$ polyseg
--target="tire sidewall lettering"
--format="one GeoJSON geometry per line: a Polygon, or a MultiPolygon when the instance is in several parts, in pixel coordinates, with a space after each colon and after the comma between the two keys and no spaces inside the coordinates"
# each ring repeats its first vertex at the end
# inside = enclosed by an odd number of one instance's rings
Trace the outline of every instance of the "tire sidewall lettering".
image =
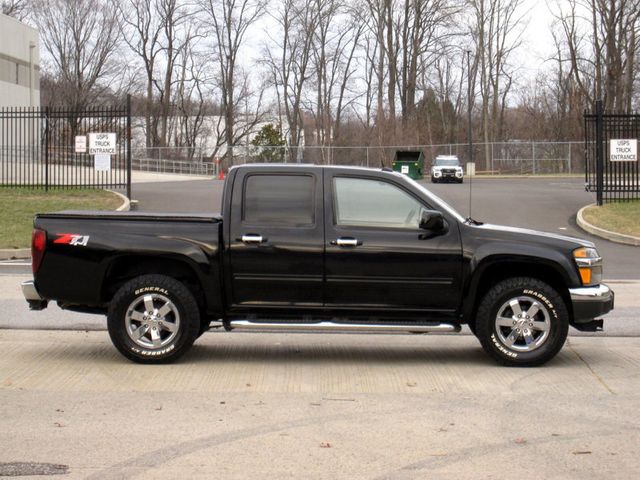
{"type": "Polygon", "coordinates": [[[491,333],[491,339],[495,347],[502,353],[512,358],[516,358],[518,357],[518,353],[509,350],[505,347],[502,344],[496,337],[495,333],[491,333]]]}
{"type": "Polygon", "coordinates": [[[555,319],[558,319],[558,314],[554,305],[546,296],[536,291],[528,289],[524,289],[522,293],[525,295],[531,296],[543,302],[548,308],[548,309],[555,319]]]}
{"type": "Polygon", "coordinates": [[[161,356],[169,353],[175,349],[175,343],[173,343],[162,349],[156,350],[144,350],[137,347],[130,347],[133,352],[140,355],[149,356],[161,356]]]}
{"type": "Polygon", "coordinates": [[[138,296],[139,295],[146,293],[161,293],[165,295],[165,296],[169,296],[170,295],[168,291],[168,290],[159,287],[151,286],[149,287],[142,287],[134,291],[134,295],[138,296]]]}

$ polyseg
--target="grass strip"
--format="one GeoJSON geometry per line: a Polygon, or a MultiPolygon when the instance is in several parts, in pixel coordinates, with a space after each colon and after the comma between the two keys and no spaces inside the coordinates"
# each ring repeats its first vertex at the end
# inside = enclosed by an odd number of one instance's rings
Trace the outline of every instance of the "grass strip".
{"type": "Polygon", "coordinates": [[[48,191],[33,189],[0,187],[0,249],[25,248],[30,248],[34,214],[39,213],[51,212],[63,210],[114,210],[120,206],[122,201],[116,194],[102,190],[76,189],[57,189],[48,191]]]}
{"type": "Polygon", "coordinates": [[[583,218],[589,223],[597,227],[614,232],[633,236],[640,237],[640,200],[635,200],[631,201],[615,202],[606,204],[600,207],[596,206],[589,207],[583,211],[583,218]]]}

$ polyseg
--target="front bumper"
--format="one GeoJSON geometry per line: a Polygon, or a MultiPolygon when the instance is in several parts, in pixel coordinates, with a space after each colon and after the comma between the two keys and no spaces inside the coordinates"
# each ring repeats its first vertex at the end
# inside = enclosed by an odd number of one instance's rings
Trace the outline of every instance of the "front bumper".
{"type": "Polygon", "coordinates": [[[463,172],[451,172],[435,171],[431,174],[434,178],[443,179],[462,179],[463,177],[463,172]]]}
{"type": "Polygon", "coordinates": [[[25,298],[29,305],[30,310],[42,310],[46,308],[48,304],[48,300],[42,297],[37,290],[35,284],[36,283],[32,280],[22,282],[21,286],[23,294],[25,298]]]}
{"type": "Polygon", "coordinates": [[[570,296],[573,308],[573,319],[575,324],[585,324],[597,317],[606,314],[614,308],[614,293],[605,283],[600,285],[591,287],[585,287],[569,289],[570,296]]]}

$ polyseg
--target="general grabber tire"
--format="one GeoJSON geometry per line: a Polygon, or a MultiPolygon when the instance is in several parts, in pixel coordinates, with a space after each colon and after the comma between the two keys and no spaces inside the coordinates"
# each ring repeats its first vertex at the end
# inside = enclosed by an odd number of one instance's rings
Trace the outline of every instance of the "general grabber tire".
{"type": "Polygon", "coordinates": [[[108,314],[108,331],[114,345],[126,358],[139,363],[171,363],[188,351],[198,336],[200,329],[200,316],[198,306],[193,295],[181,282],[163,275],[144,275],[133,279],[125,284],[117,291],[110,304],[108,314]]]}
{"type": "Polygon", "coordinates": [[[537,279],[525,277],[515,277],[500,282],[491,288],[481,300],[476,317],[476,334],[486,352],[500,363],[509,366],[538,366],[553,358],[563,346],[567,336],[569,323],[566,305],[560,296],[552,287],[537,279]]]}

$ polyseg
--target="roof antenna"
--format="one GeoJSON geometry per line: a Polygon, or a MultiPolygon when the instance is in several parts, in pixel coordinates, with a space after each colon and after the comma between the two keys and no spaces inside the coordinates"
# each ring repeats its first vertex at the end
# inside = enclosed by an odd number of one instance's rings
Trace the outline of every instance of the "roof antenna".
{"type": "Polygon", "coordinates": [[[473,147],[472,124],[472,108],[471,85],[471,81],[470,58],[471,50],[467,50],[467,63],[468,85],[468,151],[468,161],[467,165],[472,164],[467,168],[469,176],[469,212],[468,217],[471,221],[472,209],[472,178],[475,173],[475,165],[473,162],[473,147]]]}

